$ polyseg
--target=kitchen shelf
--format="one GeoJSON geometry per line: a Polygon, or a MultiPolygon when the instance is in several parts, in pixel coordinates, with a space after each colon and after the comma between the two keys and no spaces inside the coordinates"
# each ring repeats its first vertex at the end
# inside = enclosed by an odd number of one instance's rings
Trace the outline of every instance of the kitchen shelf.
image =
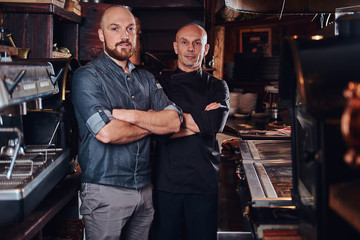
{"type": "Polygon", "coordinates": [[[49,13],[54,14],[64,19],[72,22],[81,23],[81,16],[78,15],[65,9],[53,4],[47,3],[24,3],[4,2],[0,2],[0,5],[2,9],[1,11],[7,12],[20,13],[36,13],[45,14],[49,13]]]}
{"type": "Polygon", "coordinates": [[[79,32],[79,25],[82,21],[81,16],[67,10],[51,3],[24,3],[0,2],[0,13],[3,17],[3,27],[9,31],[16,46],[20,48],[30,48],[29,58],[52,58],[53,46],[56,42],[58,47],[65,47],[69,49],[73,58],[78,58],[79,32]]]}

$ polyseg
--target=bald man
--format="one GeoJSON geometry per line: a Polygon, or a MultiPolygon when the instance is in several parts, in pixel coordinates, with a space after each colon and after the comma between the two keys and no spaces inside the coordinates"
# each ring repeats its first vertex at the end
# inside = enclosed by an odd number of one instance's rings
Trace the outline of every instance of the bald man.
{"type": "Polygon", "coordinates": [[[79,162],[82,170],[81,177],[81,197],[82,203],[80,209],[85,225],[86,240],[117,239],[131,239],[135,240],[148,239],[149,228],[153,218],[153,213],[150,154],[150,134],[171,134],[179,131],[181,120],[181,109],[168,99],[162,89],[157,87],[156,82],[152,74],[147,71],[137,68],[129,59],[134,53],[136,40],[135,18],[125,6],[112,6],[103,12],[98,33],[99,39],[103,44],[104,52],[96,59],[90,62],[76,71],[72,84],[72,99],[80,131],[80,139],[79,162]]]}
{"type": "Polygon", "coordinates": [[[178,57],[176,70],[159,78],[160,83],[169,99],[182,108],[184,120],[179,131],[170,137],[164,136],[158,136],[157,143],[154,182],[154,204],[155,212],[152,236],[154,240],[177,240],[184,239],[181,234],[185,234],[185,239],[208,240],[217,240],[217,234],[218,172],[220,160],[220,156],[216,134],[222,131],[227,120],[229,105],[229,91],[226,82],[216,78],[201,69],[201,64],[209,49],[206,32],[200,25],[190,24],[179,29],[176,35],[176,39],[173,44],[174,50],[178,57]]]}

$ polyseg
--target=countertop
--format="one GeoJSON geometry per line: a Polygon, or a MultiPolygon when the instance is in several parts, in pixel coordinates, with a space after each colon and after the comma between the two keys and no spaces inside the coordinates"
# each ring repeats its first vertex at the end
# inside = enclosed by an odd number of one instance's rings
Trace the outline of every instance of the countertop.
{"type": "MultiPolygon", "coordinates": [[[[281,122],[277,122],[267,117],[254,117],[238,118],[231,115],[227,121],[226,126],[223,133],[218,134],[219,145],[222,145],[222,155],[219,176],[219,218],[218,227],[219,225],[218,235],[226,231],[248,233],[247,238],[217,238],[220,239],[255,239],[255,235],[263,234],[261,228],[263,225],[258,223],[259,219],[258,212],[264,214],[260,207],[255,209],[250,203],[251,199],[248,183],[248,179],[241,177],[243,173],[238,175],[236,171],[240,169],[243,164],[243,160],[241,156],[239,145],[239,141],[246,140],[290,140],[290,130],[287,134],[277,133],[277,129],[281,129],[289,126],[281,122]],[[272,127],[277,125],[279,127],[272,127]],[[254,214],[257,216],[252,216],[254,214]]],[[[275,221],[278,226],[279,221],[275,221]]]]}
{"type": "Polygon", "coordinates": [[[289,124],[285,122],[272,119],[268,117],[251,117],[251,116],[243,118],[238,118],[233,116],[229,116],[224,131],[225,132],[231,133],[236,135],[243,140],[248,139],[275,139],[273,140],[280,139],[290,139],[290,133],[291,129],[289,124]]]}

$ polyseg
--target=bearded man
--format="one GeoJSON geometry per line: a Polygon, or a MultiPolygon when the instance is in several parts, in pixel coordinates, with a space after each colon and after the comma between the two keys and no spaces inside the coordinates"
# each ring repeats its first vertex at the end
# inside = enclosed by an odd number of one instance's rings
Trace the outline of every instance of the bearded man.
{"type": "Polygon", "coordinates": [[[85,234],[87,240],[114,239],[148,239],[148,234],[154,213],[152,199],[150,152],[150,134],[160,135],[174,133],[179,131],[182,118],[182,110],[168,99],[162,89],[157,87],[153,74],[138,68],[128,59],[134,54],[136,39],[136,28],[134,16],[125,6],[112,6],[103,12],[98,33],[99,39],[103,44],[104,52],[96,59],[79,68],[74,75],[72,85],[72,100],[80,131],[79,163],[82,171],[80,196],[81,200],[80,212],[85,224],[85,234]]]}

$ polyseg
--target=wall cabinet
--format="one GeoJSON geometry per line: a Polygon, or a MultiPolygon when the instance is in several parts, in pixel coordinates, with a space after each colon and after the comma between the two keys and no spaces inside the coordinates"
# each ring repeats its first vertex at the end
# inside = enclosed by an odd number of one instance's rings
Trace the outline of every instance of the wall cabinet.
{"type": "Polygon", "coordinates": [[[57,46],[65,47],[69,49],[73,57],[78,58],[78,48],[79,28],[82,18],[74,13],[66,10],[53,4],[43,3],[38,3],[34,4],[30,3],[10,3],[0,2],[0,13],[3,19],[3,27],[9,31],[17,48],[29,48],[30,50],[28,58],[51,58],[52,56],[54,43],[57,43],[57,46]]]}

